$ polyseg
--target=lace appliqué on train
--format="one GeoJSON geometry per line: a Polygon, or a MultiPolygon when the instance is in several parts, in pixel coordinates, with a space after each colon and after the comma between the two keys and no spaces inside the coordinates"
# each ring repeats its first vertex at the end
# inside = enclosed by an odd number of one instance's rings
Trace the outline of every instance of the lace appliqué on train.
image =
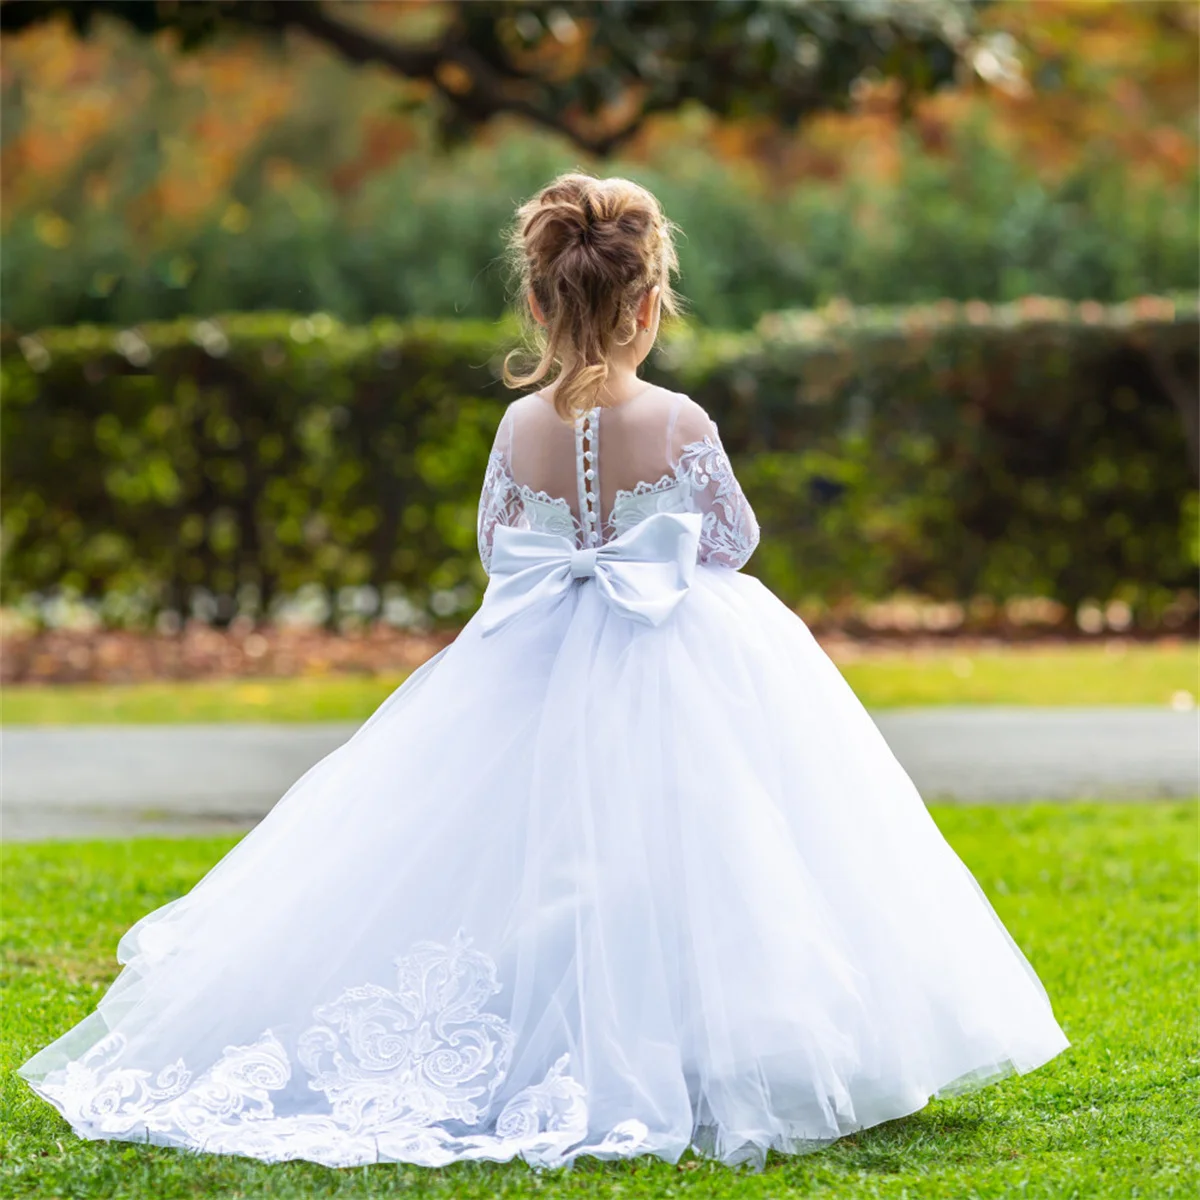
{"type": "Polygon", "coordinates": [[[624,1122],[596,1146],[583,1147],[589,1115],[583,1086],[569,1075],[569,1054],[559,1058],[541,1082],[515,1093],[492,1118],[511,1060],[515,1037],[508,1023],[482,1006],[500,990],[494,962],[460,935],[450,946],[422,942],[398,962],[395,989],[371,983],[350,988],[313,1012],[317,1022],[297,1040],[296,1058],[308,1075],[308,1090],[324,1095],[323,1112],[302,1098],[286,1048],[270,1029],[249,1045],[228,1047],[213,1066],[196,1078],[181,1059],[155,1073],[121,1065],[126,1039],[117,1032],[99,1041],[86,1056],[35,1085],[77,1129],[93,1135],[136,1137],[212,1152],[240,1153],[271,1161],[301,1158],[335,1167],[394,1160],[436,1167],[460,1159],[507,1159],[520,1156],[537,1166],[555,1166],[578,1153],[637,1147],[647,1134],[640,1122],[624,1122]],[[294,1116],[276,1110],[293,1107],[294,1116]]]}

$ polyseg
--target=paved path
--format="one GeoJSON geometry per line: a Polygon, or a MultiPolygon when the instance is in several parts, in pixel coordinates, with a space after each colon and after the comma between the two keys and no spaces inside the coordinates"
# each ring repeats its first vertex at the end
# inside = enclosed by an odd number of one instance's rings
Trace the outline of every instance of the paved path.
{"type": "MultiPolygon", "coordinates": [[[[209,726],[15,728],[2,733],[2,836],[7,840],[238,831],[251,827],[307,768],[344,741],[357,726],[350,724],[209,726]]],[[[1043,709],[982,707],[892,710],[875,717],[884,735],[927,799],[967,803],[1086,798],[1138,800],[1196,795],[1200,790],[1200,734],[1196,713],[1136,708],[1043,709]]]]}

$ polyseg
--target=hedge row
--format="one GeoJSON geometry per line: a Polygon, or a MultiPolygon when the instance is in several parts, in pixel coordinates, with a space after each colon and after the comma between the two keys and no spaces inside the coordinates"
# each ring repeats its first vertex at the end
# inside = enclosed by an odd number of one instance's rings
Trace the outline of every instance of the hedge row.
{"type": "MultiPolygon", "coordinates": [[[[914,592],[942,599],[1042,595],[1067,604],[1121,599],[1150,626],[1196,582],[1194,445],[1199,314],[1193,298],[1147,298],[1115,307],[1034,299],[1007,306],[951,303],[893,310],[840,308],[770,315],[746,335],[684,329],[669,336],[651,364],[650,376],[690,394],[714,414],[763,525],[764,540],[750,568],[789,601],[914,592]]],[[[508,395],[496,376],[513,329],[474,323],[389,322],[346,328],[325,315],[255,314],[117,329],[82,327],[0,338],[4,600],[67,589],[107,603],[109,618],[188,610],[198,596],[213,598],[218,617],[270,608],[307,585],[370,610],[390,595],[404,607],[451,617],[475,605],[484,581],[474,549],[475,506],[490,439],[508,395]]]]}

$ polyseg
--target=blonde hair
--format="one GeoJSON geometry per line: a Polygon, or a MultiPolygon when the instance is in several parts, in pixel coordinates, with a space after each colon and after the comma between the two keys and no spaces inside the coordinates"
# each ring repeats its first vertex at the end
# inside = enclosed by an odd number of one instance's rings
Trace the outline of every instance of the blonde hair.
{"type": "Polygon", "coordinates": [[[519,208],[510,246],[526,307],[531,291],[546,321],[545,327],[532,325],[536,362],[524,373],[511,370],[516,350],[505,359],[504,380],[511,387],[526,387],[550,377],[557,380],[553,404],[563,420],[571,420],[596,405],[609,373],[608,360],[614,350],[633,341],[637,334],[637,309],[650,288],[661,288],[661,312],[673,316],[679,307],[669,282],[678,265],[671,229],[656,198],[643,187],[623,178],[599,179],[580,173],[568,173],[557,178],[519,208]]]}

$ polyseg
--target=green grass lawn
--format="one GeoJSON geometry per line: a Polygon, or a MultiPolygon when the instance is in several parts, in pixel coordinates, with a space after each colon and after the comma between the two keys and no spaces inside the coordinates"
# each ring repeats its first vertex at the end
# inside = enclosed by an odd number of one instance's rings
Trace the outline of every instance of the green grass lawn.
{"type": "MultiPolygon", "coordinates": [[[[856,661],[841,663],[843,672],[863,702],[872,708],[949,704],[1085,705],[1098,704],[1167,705],[1181,693],[1197,697],[1199,669],[1195,644],[1170,646],[1138,645],[1010,648],[964,653],[953,649],[871,653],[856,661]]],[[[336,676],[206,682],[106,685],[8,686],[3,695],[2,714],[5,725],[105,723],[364,720],[404,678],[395,675],[375,677],[336,676]]]]}
{"type": "Polygon", "coordinates": [[[1195,1197],[1199,1188],[1195,1104],[1200,1065],[1197,1024],[1196,808],[1188,804],[935,809],[937,822],[974,872],[1046,984],[1073,1047],[1042,1069],[843,1140],[822,1152],[791,1160],[775,1157],[755,1176],[687,1158],[679,1167],[650,1160],[620,1163],[581,1162],[573,1171],[535,1175],[521,1164],[467,1165],[441,1170],[378,1166],[339,1172],[299,1162],[273,1166],[149,1147],[78,1141],[51,1108],[36,1099],[12,1072],[27,1055],[88,1013],[113,974],[116,938],[136,917],[187,889],[232,842],[225,840],[147,840],[119,843],[7,845],[4,849],[4,1014],[0,1101],[0,1195],[7,1197],[384,1197],[612,1197],[654,1200],[669,1197],[971,1200],[990,1197],[1067,1198],[1195,1197]]]}

